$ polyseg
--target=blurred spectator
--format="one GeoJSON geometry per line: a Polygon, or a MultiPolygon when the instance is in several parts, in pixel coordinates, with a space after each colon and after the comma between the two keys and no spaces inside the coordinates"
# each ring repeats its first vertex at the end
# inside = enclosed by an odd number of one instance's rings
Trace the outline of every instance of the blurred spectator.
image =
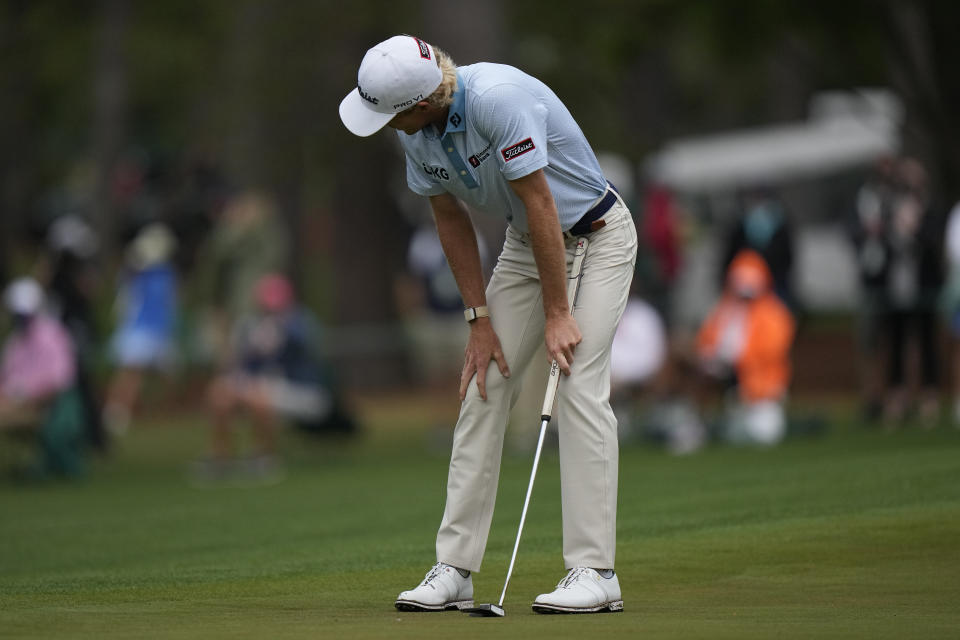
{"type": "MultiPolygon", "coordinates": [[[[666,325],[657,309],[635,292],[629,300],[616,332],[611,353],[611,404],[617,416],[619,436],[622,443],[640,437],[664,446],[672,454],[681,455],[694,453],[707,443],[707,430],[684,384],[685,376],[677,372],[676,368],[680,361],[673,353],[666,325]]],[[[638,288],[638,281],[634,279],[634,290],[638,288]]]]}
{"type": "Polygon", "coordinates": [[[639,272],[645,266],[649,274],[635,273],[635,280],[640,279],[647,282],[645,286],[650,301],[662,314],[667,312],[670,307],[669,296],[681,266],[681,253],[679,223],[679,215],[672,192],[665,186],[653,184],[646,189],[641,227],[643,242],[647,245],[649,258],[638,256],[637,268],[639,272]]]}
{"type": "Polygon", "coordinates": [[[639,296],[633,295],[628,301],[623,315],[615,333],[611,354],[611,403],[617,416],[621,440],[628,440],[637,430],[638,401],[650,388],[665,362],[668,348],[666,331],[662,318],[655,308],[639,296]]]}
{"type": "Polygon", "coordinates": [[[178,239],[176,263],[178,273],[186,279],[193,272],[205,249],[204,245],[212,230],[216,217],[223,209],[229,195],[228,182],[216,162],[200,153],[194,153],[184,161],[177,173],[176,187],[171,195],[168,209],[170,226],[178,239]]]}
{"type": "Polygon", "coordinates": [[[762,188],[746,190],[743,196],[743,213],[731,231],[727,241],[722,273],[726,273],[733,259],[744,249],[751,249],[760,255],[769,267],[773,290],[790,309],[796,308],[792,291],[791,274],[793,263],[793,236],[784,206],[771,190],[762,188]]]}
{"type": "Polygon", "coordinates": [[[860,381],[864,416],[871,421],[882,414],[883,375],[882,342],[883,326],[887,304],[886,282],[890,255],[887,234],[896,188],[896,160],[886,156],[878,160],[873,171],[857,193],[854,212],[849,231],[856,253],[860,278],[860,297],[857,307],[857,329],[858,333],[860,381]]]}
{"type": "Polygon", "coordinates": [[[893,199],[886,235],[890,254],[886,277],[887,327],[890,344],[890,356],[884,417],[890,423],[904,419],[914,404],[907,378],[908,347],[918,347],[920,358],[920,397],[917,402],[922,419],[928,422],[934,419],[938,411],[939,366],[937,348],[936,306],[943,280],[942,267],[943,223],[930,206],[927,174],[922,165],[912,158],[903,158],[897,166],[900,189],[893,199]]]}
{"type": "Polygon", "coordinates": [[[43,262],[44,280],[47,284],[50,311],[57,316],[70,333],[74,346],[77,390],[83,404],[85,431],[88,442],[97,450],[106,450],[107,438],[101,416],[102,399],[93,372],[99,339],[93,311],[93,297],[98,284],[94,261],[99,248],[99,239],[90,225],[81,216],[69,214],[55,219],[49,227],[46,238],[47,251],[43,262]]]}
{"type": "Polygon", "coordinates": [[[954,205],[949,215],[946,228],[945,239],[945,262],[948,268],[948,278],[941,297],[942,308],[947,318],[951,338],[952,372],[952,381],[953,419],[955,426],[960,426],[960,201],[954,205]]]}
{"type": "Polygon", "coordinates": [[[229,367],[210,384],[209,402],[213,417],[210,457],[198,463],[195,470],[200,480],[219,480],[239,471],[260,479],[274,478],[283,471],[275,448],[280,421],[289,421],[316,431],[352,431],[353,423],[344,413],[318,354],[318,326],[310,314],[297,304],[291,284],[283,275],[269,274],[259,279],[254,288],[255,311],[243,317],[237,324],[232,343],[232,359],[229,367]],[[233,422],[238,412],[247,413],[253,419],[254,454],[239,462],[235,459],[233,422]]]}
{"type": "Polygon", "coordinates": [[[614,345],[611,357],[611,384],[616,387],[631,386],[643,386],[649,384],[664,364],[667,350],[667,338],[665,326],[658,312],[648,303],[639,296],[632,296],[628,301],[625,311],[614,337],[614,345]]]}
{"type": "MultiPolygon", "coordinates": [[[[398,281],[398,296],[405,329],[413,350],[413,360],[417,374],[431,385],[455,380],[462,366],[463,353],[469,334],[469,326],[463,320],[463,303],[455,279],[444,254],[433,220],[419,226],[411,236],[407,254],[407,273],[398,281]]],[[[487,248],[482,236],[478,234],[477,238],[482,262],[486,265],[487,248]]]]}
{"type": "Polygon", "coordinates": [[[113,356],[118,369],[110,380],[104,414],[106,428],[115,435],[122,435],[127,430],[147,372],[168,369],[172,366],[175,356],[175,335],[177,316],[177,277],[171,261],[177,241],[163,224],[153,223],[140,230],[126,249],[126,274],[118,296],[119,324],[112,341],[113,356]]]}
{"type": "Polygon", "coordinates": [[[247,191],[229,200],[220,214],[201,260],[204,299],[213,304],[213,315],[207,338],[212,344],[214,358],[221,361],[229,358],[229,342],[235,321],[254,310],[252,294],[259,279],[266,274],[286,271],[291,247],[287,230],[272,199],[259,191],[247,191]]]}
{"type": "Polygon", "coordinates": [[[0,431],[36,432],[41,454],[28,470],[30,477],[41,477],[51,472],[75,477],[83,471],[82,443],[83,437],[83,408],[75,386],[75,361],[70,336],[62,324],[43,310],[44,294],[38,282],[28,277],[16,280],[6,289],[4,302],[13,319],[13,328],[4,345],[0,367],[0,431]]]}
{"type": "Polygon", "coordinates": [[[728,271],[725,291],[702,325],[697,337],[697,351],[701,372],[708,378],[730,386],[732,391],[722,429],[724,437],[736,443],[776,444],[785,436],[787,424],[784,405],[791,372],[790,351],[794,335],[794,319],[788,308],[772,290],[772,277],[766,262],[757,252],[747,249],[739,252],[733,260],[728,271]]]}

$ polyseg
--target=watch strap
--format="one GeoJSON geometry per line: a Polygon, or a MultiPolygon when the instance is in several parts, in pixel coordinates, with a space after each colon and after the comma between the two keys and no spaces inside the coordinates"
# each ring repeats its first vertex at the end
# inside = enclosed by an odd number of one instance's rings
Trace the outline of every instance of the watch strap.
{"type": "Polygon", "coordinates": [[[471,307],[464,310],[464,316],[467,322],[472,322],[478,318],[489,317],[488,306],[479,306],[477,307],[471,307]]]}

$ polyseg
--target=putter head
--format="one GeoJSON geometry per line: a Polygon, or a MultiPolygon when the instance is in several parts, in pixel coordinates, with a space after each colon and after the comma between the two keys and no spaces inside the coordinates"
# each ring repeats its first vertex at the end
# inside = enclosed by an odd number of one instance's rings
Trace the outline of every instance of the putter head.
{"type": "Polygon", "coordinates": [[[494,604],[482,604],[475,607],[460,610],[464,613],[469,613],[471,617],[504,617],[505,613],[503,608],[501,606],[494,604]]]}

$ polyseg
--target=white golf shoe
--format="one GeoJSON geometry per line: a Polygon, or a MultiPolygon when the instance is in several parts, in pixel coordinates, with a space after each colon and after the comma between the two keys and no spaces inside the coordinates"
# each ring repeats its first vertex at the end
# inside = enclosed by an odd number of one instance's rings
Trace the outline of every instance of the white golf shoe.
{"type": "Polygon", "coordinates": [[[414,589],[400,593],[395,603],[397,609],[403,611],[433,611],[456,610],[473,607],[473,595],[472,574],[464,578],[455,567],[439,562],[430,569],[421,583],[414,589]]]}
{"type": "Polygon", "coordinates": [[[577,567],[572,568],[552,593],[538,595],[532,606],[533,610],[539,613],[584,613],[617,612],[624,610],[618,578],[615,573],[609,578],[605,578],[592,568],[577,567]]]}

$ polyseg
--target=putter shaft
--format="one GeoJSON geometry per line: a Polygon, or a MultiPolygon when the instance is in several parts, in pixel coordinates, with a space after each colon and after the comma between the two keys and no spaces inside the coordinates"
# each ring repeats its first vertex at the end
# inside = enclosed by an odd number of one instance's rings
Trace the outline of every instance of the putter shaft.
{"type": "MultiPolygon", "coordinates": [[[[533,464],[519,524],[517,535],[505,581],[498,605],[501,611],[510,579],[514,568],[520,542],[521,536],[527,513],[544,441],[547,427],[551,419],[558,389],[561,371],[558,363],[554,360],[551,365],[549,377],[544,399],[542,410],[540,431],[533,464]]],[[[580,237],[577,243],[570,276],[568,282],[567,295],[571,313],[574,307],[578,292],[582,273],[582,265],[588,244],[587,237],[580,237]]]]}

